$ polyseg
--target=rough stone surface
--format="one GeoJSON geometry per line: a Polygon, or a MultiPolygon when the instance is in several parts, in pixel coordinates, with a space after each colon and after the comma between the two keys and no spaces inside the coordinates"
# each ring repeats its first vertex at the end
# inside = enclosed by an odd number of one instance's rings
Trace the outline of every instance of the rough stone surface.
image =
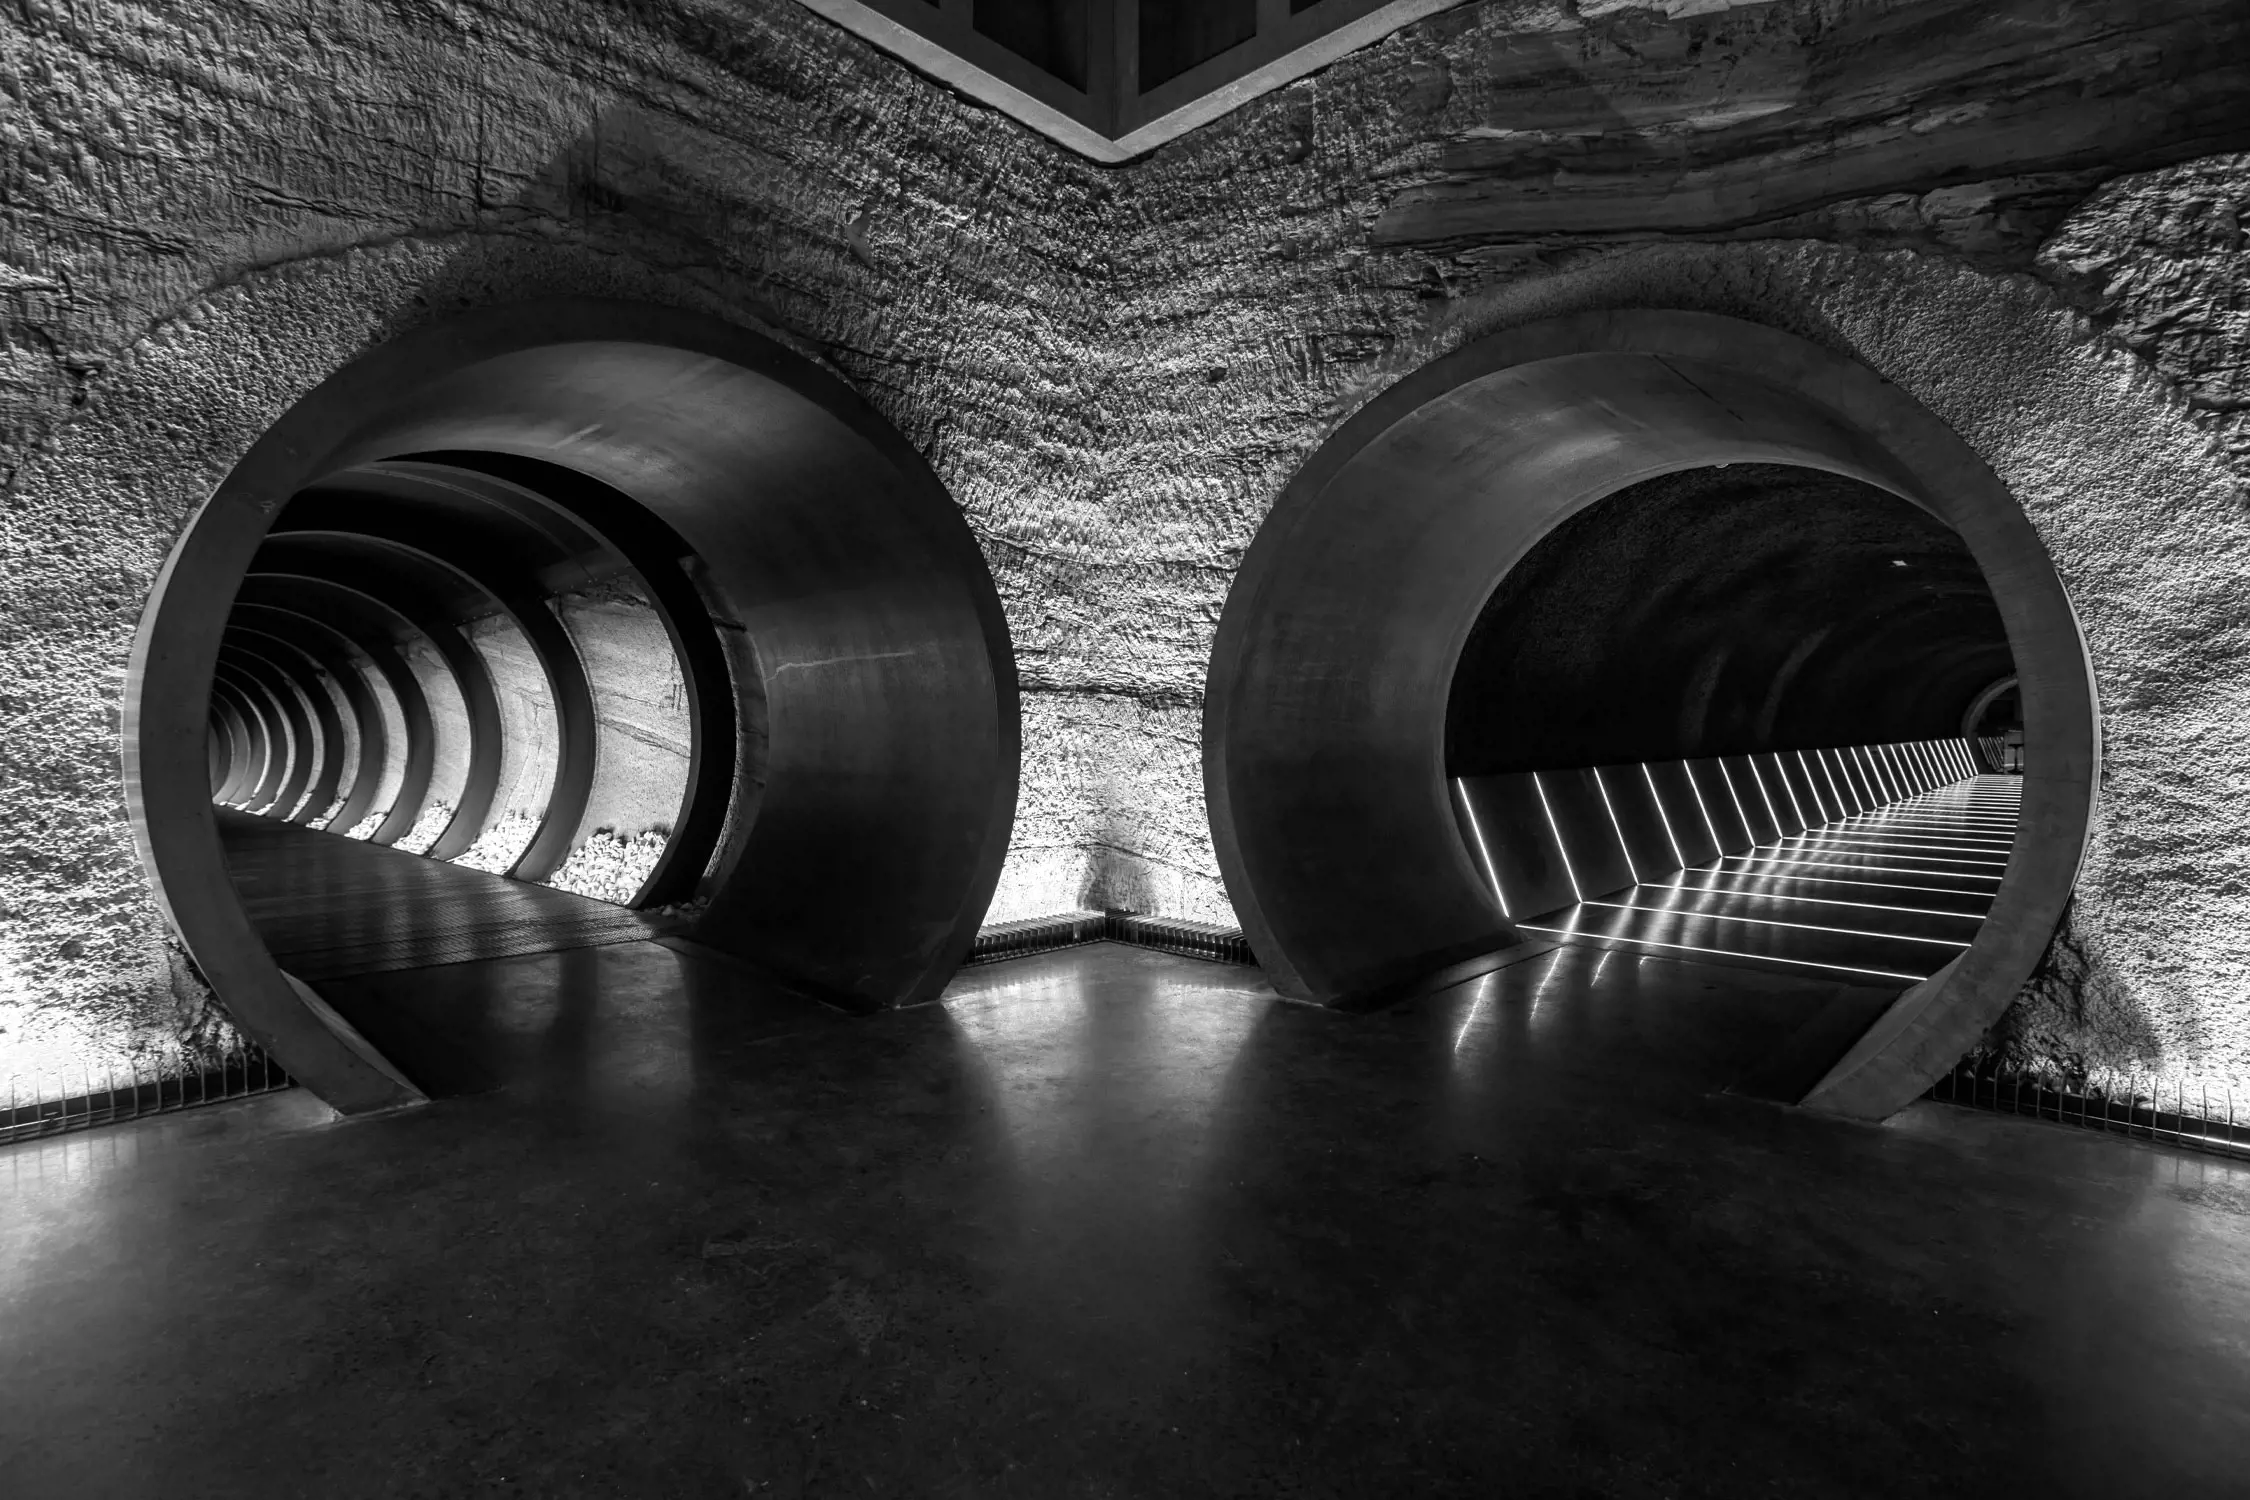
{"type": "Polygon", "coordinates": [[[678,812],[686,784],[692,740],[683,679],[662,623],[637,580],[621,575],[562,596],[554,604],[587,669],[597,720],[596,774],[589,808],[594,824],[629,838],[669,827],[678,812]]]}
{"type": "MultiPolygon", "coordinates": [[[[5,482],[6,929],[0,931],[0,1037],[111,1052],[209,1019],[142,880],[125,823],[116,738],[124,665],[148,585],[197,506],[263,429],[324,376],[383,340],[465,308],[559,292],[651,298],[763,327],[840,372],[928,456],[983,544],[1007,609],[1025,691],[1024,778],[1013,848],[992,919],[1106,904],[1224,920],[1200,790],[1200,698],[1207,652],[1232,574],[1281,485],[1344,415],[1395,378],[1486,330],[1602,305],[1704,308],[1784,327],[1868,362],[1961,430],[2025,502],[2082,611],[2104,706],[2109,768],[2062,971],[2022,1013],[2050,1052],[2250,1078],[2250,651],[2239,416],[2245,367],[2242,157],[2211,157],[2110,182],[2097,159],[2038,182],[2039,216],[2000,178],[1962,183],[1910,158],[1837,212],[1686,243],[1570,230],[1414,237],[1395,213],[1517,108],[1490,59],[1527,38],[1579,38],[1588,16],[1676,52],[1706,8],[1494,3],[1437,16],[1124,169],[1101,171],[924,80],[782,0],[205,1],[182,6],[34,0],[0,20],[0,480],[5,482]],[[1901,216],[1946,232],[1874,233],[1901,216]]],[[[1815,77],[1827,6],[1742,6],[1770,52],[1815,77]]]]}

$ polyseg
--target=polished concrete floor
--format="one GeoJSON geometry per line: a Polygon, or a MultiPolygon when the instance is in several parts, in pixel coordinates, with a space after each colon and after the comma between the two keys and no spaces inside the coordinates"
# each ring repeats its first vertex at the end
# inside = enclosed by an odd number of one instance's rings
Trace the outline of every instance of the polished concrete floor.
{"type": "Polygon", "coordinates": [[[231,877],[250,919],[277,963],[308,982],[645,939],[660,926],[652,918],[620,906],[221,806],[214,810],[231,877]]]}
{"type": "Polygon", "coordinates": [[[1523,927],[1563,941],[1786,972],[1830,975],[1844,982],[1900,988],[1933,974],[1968,946],[1993,901],[2012,846],[2020,804],[2020,777],[1991,775],[1966,780],[1525,922],[1523,927]]]}
{"type": "Polygon", "coordinates": [[[392,977],[424,1046],[460,1053],[450,1098],[393,1118],[330,1124],[302,1093],[0,1151],[0,1486],[17,1496],[1907,1496],[2243,1494],[2250,1470],[2250,1173],[2222,1161],[1927,1104],[1878,1129],[1811,1117],[1724,1091],[1832,987],[1823,982],[1566,946],[1386,1014],[1348,1017],[1276,1001],[1253,972],[1105,944],[969,970],[941,1004],[854,1021],[761,991],[718,960],[644,941],[392,977]]]}

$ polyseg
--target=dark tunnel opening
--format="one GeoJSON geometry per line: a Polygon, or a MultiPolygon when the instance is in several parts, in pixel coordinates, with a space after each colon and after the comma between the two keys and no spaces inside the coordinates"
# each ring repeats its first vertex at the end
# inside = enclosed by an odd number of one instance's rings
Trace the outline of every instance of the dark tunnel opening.
{"type": "Polygon", "coordinates": [[[1624,762],[1647,762],[1952,737],[1976,692],[2014,670],[2004,624],[1987,582],[1960,536],[1923,509],[1851,477],[1791,465],[1741,464],[1685,470],[1632,485],[1558,524],[1500,581],[1468,637],[1453,678],[1447,713],[1446,764],[1454,777],[1624,762]]]}

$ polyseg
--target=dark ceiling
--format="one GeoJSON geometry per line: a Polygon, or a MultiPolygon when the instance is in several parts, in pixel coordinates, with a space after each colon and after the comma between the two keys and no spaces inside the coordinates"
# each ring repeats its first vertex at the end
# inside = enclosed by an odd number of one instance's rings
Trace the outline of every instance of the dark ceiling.
{"type": "Polygon", "coordinates": [[[1958,735],[1960,717],[1977,691],[2014,670],[2000,617],[1982,576],[1958,535],[1916,506],[1855,480],[1778,464],[1690,470],[1630,487],[1574,516],[1544,538],[1498,586],[1473,631],[1457,668],[1448,715],[1449,774],[1468,775],[1958,735]]]}

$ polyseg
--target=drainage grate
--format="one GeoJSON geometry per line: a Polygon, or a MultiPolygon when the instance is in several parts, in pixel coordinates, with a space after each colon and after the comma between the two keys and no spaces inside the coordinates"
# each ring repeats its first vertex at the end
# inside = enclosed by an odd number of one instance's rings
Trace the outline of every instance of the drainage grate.
{"type": "Polygon", "coordinates": [[[293,1088],[295,1082],[259,1049],[242,1044],[215,1060],[181,1052],[150,1068],[132,1062],[122,1076],[111,1066],[99,1077],[84,1069],[76,1081],[47,1075],[9,1078],[0,1101],[0,1144],[45,1137],[293,1088]]]}
{"type": "Polygon", "coordinates": [[[1180,919],[1151,917],[1131,913],[1080,911],[995,924],[981,930],[966,961],[973,965],[1100,941],[1114,941],[1220,962],[1251,965],[1256,962],[1240,929],[1180,919]]]}
{"type": "Polygon", "coordinates": [[[2071,1085],[2054,1076],[1964,1063],[1927,1091],[1926,1098],[1963,1107],[2041,1119],[2070,1126],[2250,1160],[2250,1118],[2239,1118],[2231,1089],[2186,1091],[2184,1084],[2175,1084],[2168,1097],[2155,1080],[2129,1076],[2113,1086],[2091,1083],[2071,1085]]]}

